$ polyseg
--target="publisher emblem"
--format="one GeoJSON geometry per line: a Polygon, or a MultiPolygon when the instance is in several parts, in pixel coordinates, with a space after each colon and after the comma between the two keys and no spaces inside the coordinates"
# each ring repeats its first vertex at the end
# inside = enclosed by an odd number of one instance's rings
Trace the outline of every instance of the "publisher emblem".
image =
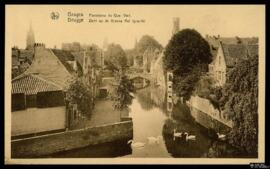
{"type": "Polygon", "coordinates": [[[59,19],[59,13],[57,12],[52,12],[51,14],[51,18],[52,20],[56,20],[59,19]]]}

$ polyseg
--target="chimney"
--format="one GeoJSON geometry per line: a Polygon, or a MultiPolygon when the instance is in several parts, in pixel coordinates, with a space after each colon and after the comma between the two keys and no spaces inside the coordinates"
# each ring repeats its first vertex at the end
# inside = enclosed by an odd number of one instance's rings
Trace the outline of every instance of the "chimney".
{"type": "Polygon", "coordinates": [[[43,43],[35,43],[34,46],[34,54],[37,54],[35,53],[41,51],[39,50],[44,50],[45,48],[45,44],[43,43]]]}

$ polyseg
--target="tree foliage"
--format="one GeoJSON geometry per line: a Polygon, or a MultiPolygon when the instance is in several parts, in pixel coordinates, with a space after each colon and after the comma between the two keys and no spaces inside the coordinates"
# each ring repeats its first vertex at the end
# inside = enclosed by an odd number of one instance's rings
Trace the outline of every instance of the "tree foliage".
{"type": "Polygon", "coordinates": [[[126,54],[125,52],[119,44],[113,44],[113,43],[109,45],[107,51],[105,51],[105,55],[104,58],[106,62],[106,63],[110,63],[111,64],[118,69],[121,69],[127,66],[127,59],[126,54]]]}
{"type": "Polygon", "coordinates": [[[196,30],[192,29],[184,29],[173,36],[166,47],[165,53],[164,62],[165,69],[170,70],[180,75],[184,73],[188,73],[188,72],[193,70],[194,67],[203,66],[208,65],[211,61],[211,57],[210,48],[208,43],[196,30]]]}
{"type": "Polygon", "coordinates": [[[233,119],[234,124],[233,129],[230,134],[230,142],[234,145],[240,148],[244,151],[250,153],[257,153],[258,143],[258,56],[249,59],[240,61],[229,73],[228,78],[228,82],[225,86],[222,93],[221,101],[221,105],[225,112],[231,115],[233,119]]]}
{"type": "Polygon", "coordinates": [[[115,89],[114,95],[115,107],[116,108],[121,110],[125,108],[132,103],[133,95],[132,97],[131,92],[134,92],[135,90],[134,86],[131,80],[127,78],[128,77],[124,75],[120,77],[119,83],[115,89]]]}
{"type": "Polygon", "coordinates": [[[163,48],[161,44],[157,41],[154,38],[154,37],[148,35],[144,35],[139,41],[135,47],[136,51],[141,55],[143,54],[146,49],[150,47],[151,48],[156,48],[161,49],[163,48]]]}
{"type": "Polygon", "coordinates": [[[84,84],[82,79],[77,77],[73,78],[75,79],[72,79],[66,93],[66,99],[69,103],[73,104],[77,104],[78,108],[79,111],[84,115],[90,115],[93,107],[92,99],[92,95],[91,90],[88,86],[84,84]]]}
{"type": "Polygon", "coordinates": [[[192,29],[184,29],[173,36],[166,47],[163,60],[164,65],[165,69],[174,72],[174,88],[179,96],[183,96],[184,98],[188,99],[192,93],[194,89],[195,84],[197,83],[200,78],[201,72],[206,71],[209,64],[211,60],[210,48],[207,42],[196,30],[192,29]]]}

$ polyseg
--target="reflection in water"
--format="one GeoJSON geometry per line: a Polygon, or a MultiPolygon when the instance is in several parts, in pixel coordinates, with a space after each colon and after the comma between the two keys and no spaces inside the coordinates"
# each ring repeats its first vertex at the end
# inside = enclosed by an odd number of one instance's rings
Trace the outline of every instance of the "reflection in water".
{"type": "Polygon", "coordinates": [[[130,107],[130,111],[129,115],[133,120],[133,138],[134,142],[139,142],[144,143],[143,147],[131,147],[127,143],[128,140],[123,140],[111,143],[103,144],[56,154],[50,157],[124,157],[122,158],[131,157],[179,157],[183,158],[198,157],[207,157],[211,158],[216,157],[222,158],[235,157],[245,157],[229,145],[224,142],[220,141],[215,137],[210,137],[208,129],[199,124],[197,119],[195,119],[191,116],[190,109],[185,105],[179,103],[173,107],[172,112],[167,112],[166,107],[166,92],[160,88],[151,86],[137,91],[130,107]],[[196,139],[187,141],[183,138],[173,139],[173,131],[175,128],[179,132],[188,132],[188,133],[196,136],[196,139]],[[149,142],[149,138],[160,138],[160,140],[156,142],[149,142]]]}
{"type": "MultiPolygon", "coordinates": [[[[202,132],[199,127],[192,119],[190,115],[188,115],[186,111],[175,111],[175,108],[174,108],[172,114],[173,119],[167,119],[163,127],[163,135],[165,142],[166,147],[169,153],[174,157],[201,157],[208,149],[209,144],[210,146],[210,142],[207,138],[202,132]],[[179,132],[183,132],[182,133],[186,132],[192,135],[196,135],[196,140],[192,140],[186,141],[185,138],[178,138],[174,141],[172,136],[174,128],[175,129],[179,132]]],[[[178,105],[181,107],[183,107],[183,105],[178,105]]],[[[176,107],[180,108],[177,106],[173,106],[176,107]]]]}
{"type": "MultiPolygon", "coordinates": [[[[188,158],[192,157],[196,158],[201,157],[244,157],[243,154],[238,153],[238,151],[226,143],[222,141],[217,140],[217,137],[211,137],[211,133],[215,133],[215,131],[206,128],[198,123],[197,119],[194,119],[188,106],[178,103],[173,108],[172,112],[168,112],[166,109],[166,92],[160,88],[151,86],[147,88],[137,91],[135,99],[130,107],[131,109],[130,115],[133,119],[134,133],[133,135],[135,140],[142,142],[147,142],[146,138],[150,136],[155,136],[162,135],[163,138],[161,144],[157,145],[147,145],[141,150],[133,149],[133,153],[125,157],[177,157],[188,158]],[[186,132],[190,135],[195,135],[197,139],[187,141],[183,138],[173,139],[173,131],[175,128],[179,132],[186,132]]],[[[204,120],[212,120],[206,118],[204,120]]],[[[220,130],[221,126],[217,128],[220,130]]]]}

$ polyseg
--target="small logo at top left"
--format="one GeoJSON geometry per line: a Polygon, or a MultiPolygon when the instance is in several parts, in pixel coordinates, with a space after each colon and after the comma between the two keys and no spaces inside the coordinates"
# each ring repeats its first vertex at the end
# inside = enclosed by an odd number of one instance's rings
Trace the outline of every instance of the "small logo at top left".
{"type": "Polygon", "coordinates": [[[50,14],[52,20],[56,20],[59,19],[59,15],[60,16],[58,12],[51,12],[51,16],[50,14]]]}

